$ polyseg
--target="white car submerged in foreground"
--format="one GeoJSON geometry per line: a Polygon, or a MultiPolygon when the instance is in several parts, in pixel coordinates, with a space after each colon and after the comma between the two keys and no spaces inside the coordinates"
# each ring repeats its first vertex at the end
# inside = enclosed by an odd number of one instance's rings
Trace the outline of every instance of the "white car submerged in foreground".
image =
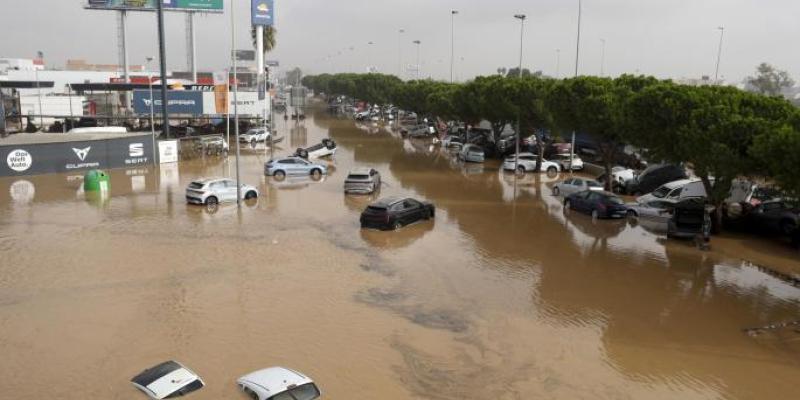
{"type": "Polygon", "coordinates": [[[205,385],[202,379],[195,373],[176,361],[167,361],[145,370],[131,379],[131,383],[138,389],[154,400],[158,400],[183,396],[200,389],[205,385]]]}
{"type": "MultiPolygon", "coordinates": [[[[235,180],[224,178],[207,178],[193,181],[188,186],[186,190],[186,199],[189,204],[215,205],[222,202],[237,201],[237,188],[235,180]]],[[[254,186],[243,184],[241,186],[241,193],[242,199],[248,200],[258,198],[259,192],[254,186]]]]}
{"type": "Polygon", "coordinates": [[[321,394],[320,390],[309,377],[293,370],[281,367],[273,367],[253,372],[239,378],[237,382],[241,390],[254,400],[313,400],[319,398],[321,394]]]}

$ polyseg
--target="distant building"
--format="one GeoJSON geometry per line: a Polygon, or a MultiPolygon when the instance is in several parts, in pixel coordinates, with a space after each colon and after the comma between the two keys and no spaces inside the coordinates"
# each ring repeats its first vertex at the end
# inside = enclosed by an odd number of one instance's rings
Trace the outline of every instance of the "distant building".
{"type": "Polygon", "coordinates": [[[0,73],[4,73],[10,70],[27,71],[44,70],[44,61],[41,59],[33,59],[11,58],[0,58],[0,73]]]}
{"type": "MultiPolygon", "coordinates": [[[[117,64],[91,64],[82,59],[69,59],[66,64],[65,69],[69,71],[90,71],[113,72],[122,72],[123,67],[117,64]]],[[[142,65],[129,65],[129,72],[141,72],[145,71],[145,67],[142,65]]]]}

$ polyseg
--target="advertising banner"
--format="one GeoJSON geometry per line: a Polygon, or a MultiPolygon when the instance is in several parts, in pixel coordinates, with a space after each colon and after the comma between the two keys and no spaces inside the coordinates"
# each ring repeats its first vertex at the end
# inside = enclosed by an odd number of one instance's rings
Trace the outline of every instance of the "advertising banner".
{"type": "Polygon", "coordinates": [[[261,25],[262,26],[274,26],[274,0],[251,0],[251,18],[253,26],[261,25]]]}
{"type": "MultiPolygon", "coordinates": [[[[87,9],[120,10],[129,10],[152,11],[157,8],[156,0],[89,0],[86,6],[87,9]]],[[[193,11],[212,12],[223,12],[224,7],[223,0],[162,0],[164,9],[169,10],[193,11]]]]}
{"type": "MultiPolygon", "coordinates": [[[[263,114],[265,105],[263,100],[259,101],[257,92],[238,92],[237,99],[237,110],[240,116],[247,116],[258,117],[263,114]]],[[[232,93],[229,97],[229,109],[232,114],[234,112],[233,101],[233,96],[232,93]]],[[[268,114],[269,110],[267,110],[268,114]]]]}
{"type": "Polygon", "coordinates": [[[255,61],[255,59],[256,55],[254,50],[236,50],[234,53],[235,56],[237,61],[255,61]]]}
{"type": "MultiPolygon", "coordinates": [[[[182,91],[174,90],[168,92],[167,99],[168,97],[167,111],[172,114],[202,115],[203,111],[203,93],[200,91],[182,91]]],[[[150,114],[151,104],[150,91],[146,89],[134,90],[133,102],[134,104],[134,112],[141,115],[150,114]]],[[[153,109],[155,113],[160,113],[162,108],[161,90],[154,90],[153,93],[154,98],[153,109]]]]}
{"type": "Polygon", "coordinates": [[[120,168],[141,166],[151,164],[154,152],[152,146],[152,137],[148,135],[132,135],[120,138],[96,140],[12,145],[0,146],[0,157],[4,162],[0,162],[0,176],[14,176],[69,172],[100,168],[120,168]]]}
{"type": "Polygon", "coordinates": [[[178,162],[178,140],[163,140],[158,142],[159,155],[158,159],[160,164],[174,163],[178,162]]]}

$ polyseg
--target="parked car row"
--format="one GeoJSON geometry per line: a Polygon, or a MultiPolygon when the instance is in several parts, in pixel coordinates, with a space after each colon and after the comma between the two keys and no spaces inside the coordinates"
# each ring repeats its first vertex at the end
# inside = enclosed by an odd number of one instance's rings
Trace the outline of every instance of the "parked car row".
{"type": "MultiPolygon", "coordinates": [[[[271,367],[247,374],[237,379],[236,383],[239,389],[253,400],[313,400],[319,398],[321,394],[320,390],[311,378],[299,372],[284,367],[271,367]]],[[[200,376],[177,361],[166,361],[143,371],[131,379],[132,385],[150,398],[156,400],[166,399],[185,396],[202,388],[206,385],[200,376]]]]}

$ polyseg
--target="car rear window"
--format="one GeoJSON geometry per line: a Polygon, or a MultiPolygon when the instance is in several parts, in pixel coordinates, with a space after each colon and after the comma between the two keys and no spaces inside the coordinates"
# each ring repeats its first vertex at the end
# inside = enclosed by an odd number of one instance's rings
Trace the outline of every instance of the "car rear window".
{"type": "Polygon", "coordinates": [[[595,181],[586,181],[587,185],[587,186],[592,187],[601,187],[603,186],[599,183],[595,181]]]}
{"type": "Polygon", "coordinates": [[[386,212],[386,208],[381,206],[368,206],[368,210],[375,212],[386,212]]]}
{"type": "Polygon", "coordinates": [[[204,186],[204,184],[199,182],[193,182],[189,184],[189,188],[194,189],[202,189],[204,186]]]}
{"type": "Polygon", "coordinates": [[[369,176],[368,175],[358,174],[350,174],[347,179],[360,180],[365,180],[369,178],[369,176]]]}

